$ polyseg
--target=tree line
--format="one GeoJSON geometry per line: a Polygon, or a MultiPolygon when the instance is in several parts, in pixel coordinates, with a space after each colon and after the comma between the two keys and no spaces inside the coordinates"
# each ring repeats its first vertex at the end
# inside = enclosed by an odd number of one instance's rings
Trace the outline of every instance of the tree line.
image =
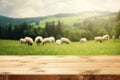
{"type": "Polygon", "coordinates": [[[21,38],[24,38],[25,36],[29,36],[33,38],[33,39],[37,36],[48,37],[53,36],[57,38],[60,38],[62,35],[62,24],[59,20],[57,24],[56,25],[54,21],[52,22],[48,22],[44,23],[46,24],[45,28],[42,28],[39,26],[36,27],[27,23],[22,23],[14,26],[10,24],[6,26],[0,26],[0,39],[13,39],[17,40],[21,38]]]}

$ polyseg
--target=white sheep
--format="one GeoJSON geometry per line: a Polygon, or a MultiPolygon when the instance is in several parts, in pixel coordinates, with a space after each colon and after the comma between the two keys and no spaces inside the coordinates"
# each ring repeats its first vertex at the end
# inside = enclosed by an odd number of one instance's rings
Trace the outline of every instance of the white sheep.
{"type": "Polygon", "coordinates": [[[33,39],[29,37],[25,37],[26,42],[28,45],[32,45],[33,43],[33,39]]]}
{"type": "Polygon", "coordinates": [[[56,40],[56,44],[60,45],[61,44],[61,40],[57,39],[59,40],[56,40]]]}
{"type": "Polygon", "coordinates": [[[44,38],[42,41],[42,45],[46,44],[47,43],[51,43],[51,42],[50,38],[44,38]]]}
{"type": "Polygon", "coordinates": [[[102,36],[103,40],[104,41],[109,40],[110,36],[107,34],[108,35],[104,35],[102,36]]]}
{"type": "Polygon", "coordinates": [[[85,38],[81,38],[80,41],[80,43],[86,43],[87,41],[87,39],[85,38]]]}
{"type": "Polygon", "coordinates": [[[101,43],[103,42],[103,37],[99,36],[97,37],[95,37],[94,40],[101,43]]]}
{"type": "Polygon", "coordinates": [[[53,37],[49,37],[51,43],[55,42],[55,38],[53,37]]]}
{"type": "Polygon", "coordinates": [[[70,44],[71,42],[68,38],[64,38],[64,37],[59,40],[61,40],[61,44],[62,43],[70,44]]]}
{"type": "Polygon", "coordinates": [[[35,41],[37,44],[38,46],[41,42],[42,43],[43,38],[41,36],[37,36],[35,39],[35,41]]]}
{"type": "Polygon", "coordinates": [[[20,38],[20,43],[22,44],[26,44],[26,40],[22,38],[20,38]]]}

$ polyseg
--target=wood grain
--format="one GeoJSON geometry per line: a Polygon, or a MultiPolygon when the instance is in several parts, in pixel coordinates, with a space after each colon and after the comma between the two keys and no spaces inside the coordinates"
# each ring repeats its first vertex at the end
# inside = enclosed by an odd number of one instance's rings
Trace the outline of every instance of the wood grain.
{"type": "Polygon", "coordinates": [[[93,75],[120,75],[120,56],[0,56],[0,75],[90,75],[88,74],[93,75]]]}

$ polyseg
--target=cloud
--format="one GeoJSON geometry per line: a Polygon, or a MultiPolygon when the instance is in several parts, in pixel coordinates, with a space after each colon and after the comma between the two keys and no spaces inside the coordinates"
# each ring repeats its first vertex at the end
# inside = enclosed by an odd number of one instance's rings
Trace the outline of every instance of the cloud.
{"type": "Polygon", "coordinates": [[[97,10],[102,11],[118,11],[120,8],[120,4],[119,6],[120,0],[103,0],[105,1],[101,0],[0,0],[0,15],[3,15],[13,17],[28,17],[43,16],[50,15],[58,13],[72,13],[86,11],[92,11],[90,10],[95,11],[97,10]]]}
{"type": "Polygon", "coordinates": [[[0,10],[5,9],[13,4],[7,0],[0,0],[0,10]]]}

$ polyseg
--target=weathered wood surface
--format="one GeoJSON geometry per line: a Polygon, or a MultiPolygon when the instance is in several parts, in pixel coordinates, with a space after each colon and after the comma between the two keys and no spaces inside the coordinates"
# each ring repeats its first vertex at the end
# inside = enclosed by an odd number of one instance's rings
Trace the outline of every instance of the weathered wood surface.
{"type": "Polygon", "coordinates": [[[118,75],[78,75],[80,76],[76,75],[15,75],[3,76],[4,75],[0,76],[0,80],[120,80],[120,76],[118,75]]]}
{"type": "Polygon", "coordinates": [[[0,56],[0,75],[120,75],[120,56],[0,56]]]}

